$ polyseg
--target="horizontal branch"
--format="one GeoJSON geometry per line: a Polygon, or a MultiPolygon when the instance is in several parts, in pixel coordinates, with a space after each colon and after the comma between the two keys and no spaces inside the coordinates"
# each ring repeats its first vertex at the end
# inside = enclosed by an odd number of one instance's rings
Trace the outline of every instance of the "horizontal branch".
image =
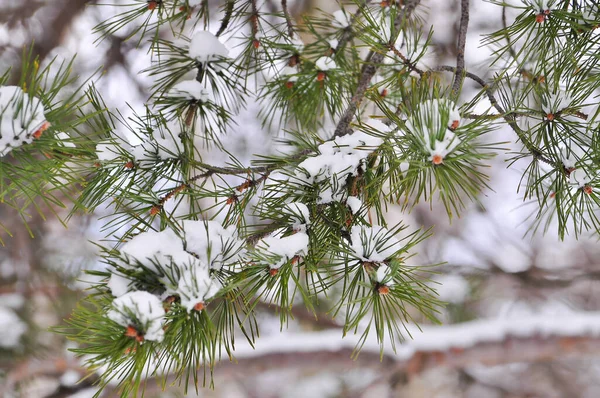
{"type": "MultiPolygon", "coordinates": [[[[399,346],[396,353],[389,349],[389,343],[381,358],[378,344],[374,335],[370,335],[358,358],[358,366],[386,369],[393,367],[398,371],[414,374],[436,367],[461,368],[482,364],[492,366],[520,362],[541,362],[567,358],[579,358],[600,354],[600,313],[583,313],[556,317],[536,316],[520,319],[499,319],[481,320],[454,325],[424,328],[424,332],[414,331],[412,339],[399,346]]],[[[250,347],[239,347],[235,352],[237,363],[226,361],[219,362],[216,369],[217,375],[223,372],[234,372],[239,368],[246,375],[263,371],[270,368],[290,367],[296,369],[312,369],[316,366],[337,369],[344,369],[351,365],[350,355],[359,340],[359,336],[349,335],[341,339],[341,330],[328,330],[320,332],[298,333],[283,333],[259,339],[254,350],[250,347]]]]}

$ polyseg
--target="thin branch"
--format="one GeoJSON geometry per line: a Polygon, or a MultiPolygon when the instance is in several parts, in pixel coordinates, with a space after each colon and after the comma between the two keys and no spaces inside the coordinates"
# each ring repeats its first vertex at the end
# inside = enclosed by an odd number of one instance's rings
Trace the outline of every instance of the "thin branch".
{"type": "MultiPolygon", "coordinates": [[[[505,120],[517,135],[534,158],[550,165],[554,167],[558,167],[562,168],[562,165],[558,165],[553,161],[543,156],[543,152],[532,143],[526,136],[523,130],[517,125],[515,113],[510,112],[506,112],[496,99],[490,86],[480,77],[467,71],[463,71],[465,76],[479,84],[484,90],[492,106],[502,115],[505,120]]],[[[441,71],[456,72],[457,68],[451,66],[443,65],[431,70],[432,71],[441,71]]]]}
{"type": "Polygon", "coordinates": [[[425,72],[419,68],[401,53],[393,44],[389,44],[387,48],[391,51],[402,60],[404,65],[406,66],[412,71],[416,72],[422,78],[425,73],[425,72]]]}
{"type": "Polygon", "coordinates": [[[287,0],[281,0],[281,5],[286,22],[288,33],[288,34],[292,39],[294,36],[294,30],[290,14],[288,9],[287,0]]]}
{"type": "Polygon", "coordinates": [[[218,37],[226,30],[230,22],[233,13],[235,0],[229,0],[226,5],[225,12],[225,14],[222,21],[219,29],[216,35],[218,37]]]}
{"type": "Polygon", "coordinates": [[[460,22],[457,55],[457,63],[452,90],[453,96],[458,97],[458,94],[463,81],[462,75],[464,70],[465,62],[465,55],[466,37],[468,28],[469,16],[469,0],[461,0],[461,18],[460,22]]]}
{"type": "MultiPolygon", "coordinates": [[[[384,60],[386,52],[376,52],[372,50],[368,55],[364,65],[363,65],[356,90],[335,129],[334,137],[340,137],[351,133],[350,124],[354,117],[355,113],[365,94],[373,77],[376,73],[380,65],[384,60]]],[[[408,18],[420,2],[420,0],[407,0],[404,7],[395,18],[393,30],[397,32],[406,18],[408,18]]],[[[390,40],[391,44],[396,40],[390,40]]]]}

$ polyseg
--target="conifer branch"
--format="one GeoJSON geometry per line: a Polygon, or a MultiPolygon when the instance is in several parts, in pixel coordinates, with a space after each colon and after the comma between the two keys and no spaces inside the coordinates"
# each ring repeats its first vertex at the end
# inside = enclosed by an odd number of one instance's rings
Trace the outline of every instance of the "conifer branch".
{"type": "Polygon", "coordinates": [[[292,38],[294,37],[294,29],[288,7],[287,0],[281,0],[281,5],[284,16],[286,23],[289,37],[292,38]]]}
{"type": "MultiPolygon", "coordinates": [[[[385,52],[378,52],[371,50],[368,55],[362,68],[356,89],[346,109],[342,115],[337,125],[334,133],[334,137],[339,137],[344,136],[352,132],[350,125],[355,115],[355,113],[363,98],[369,86],[372,79],[383,61],[385,57],[385,52]]],[[[419,4],[421,0],[407,0],[403,9],[399,11],[394,21],[393,27],[396,36],[401,25],[412,13],[419,4]]],[[[386,46],[395,42],[395,36],[386,46]]]]}
{"type": "Polygon", "coordinates": [[[225,13],[218,31],[217,31],[216,35],[217,37],[221,36],[227,28],[228,27],[233,13],[235,2],[235,0],[228,0],[225,9],[225,13]]]}
{"type": "Polygon", "coordinates": [[[454,97],[458,98],[460,88],[462,84],[463,78],[462,76],[465,65],[465,54],[466,38],[469,20],[469,0],[461,0],[461,15],[457,48],[457,62],[454,79],[452,87],[452,93],[454,97]]]}
{"type": "MultiPolygon", "coordinates": [[[[523,143],[534,158],[548,164],[562,169],[562,165],[558,165],[553,161],[544,156],[542,151],[533,144],[527,137],[521,128],[517,125],[515,114],[510,112],[506,112],[494,96],[492,89],[482,78],[468,71],[463,71],[466,77],[478,83],[484,90],[491,104],[502,116],[523,143]]],[[[431,70],[434,71],[441,71],[456,72],[457,68],[452,66],[442,65],[431,70]]]]}

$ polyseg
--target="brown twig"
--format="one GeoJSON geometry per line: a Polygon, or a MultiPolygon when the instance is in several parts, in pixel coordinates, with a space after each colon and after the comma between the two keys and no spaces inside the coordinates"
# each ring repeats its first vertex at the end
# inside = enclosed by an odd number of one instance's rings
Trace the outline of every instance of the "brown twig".
{"type": "MultiPolygon", "coordinates": [[[[523,131],[516,122],[515,114],[510,112],[506,112],[496,99],[490,86],[480,77],[468,71],[463,71],[465,76],[479,84],[484,90],[492,106],[502,115],[505,120],[517,135],[534,158],[555,167],[562,167],[562,165],[558,165],[553,161],[545,157],[542,151],[533,144],[527,137],[523,131]]],[[[441,71],[456,72],[456,68],[451,66],[443,65],[431,70],[433,71],[441,71]]]]}
{"type": "Polygon", "coordinates": [[[391,51],[402,60],[405,66],[406,66],[412,71],[416,72],[422,78],[425,73],[425,72],[419,68],[401,53],[394,45],[390,43],[387,48],[391,51]]]}
{"type": "Polygon", "coordinates": [[[294,36],[294,30],[290,14],[288,9],[287,0],[281,0],[281,5],[286,22],[288,33],[288,34],[292,39],[294,36]]]}
{"type": "MultiPolygon", "coordinates": [[[[334,137],[340,137],[351,133],[350,124],[358,107],[362,100],[367,90],[372,79],[385,57],[386,52],[376,52],[372,50],[368,55],[364,65],[363,65],[356,90],[349,102],[348,106],[344,112],[337,125],[334,133],[334,137]]],[[[421,0],[407,0],[403,9],[399,11],[394,21],[394,31],[398,31],[401,25],[405,20],[414,10],[421,0]]],[[[390,43],[396,42],[394,38],[391,38],[390,43]]]]}
{"type": "Polygon", "coordinates": [[[465,65],[465,54],[466,38],[469,20],[469,0],[461,0],[461,16],[457,49],[457,63],[452,90],[453,96],[457,98],[464,78],[462,76],[465,65]]]}

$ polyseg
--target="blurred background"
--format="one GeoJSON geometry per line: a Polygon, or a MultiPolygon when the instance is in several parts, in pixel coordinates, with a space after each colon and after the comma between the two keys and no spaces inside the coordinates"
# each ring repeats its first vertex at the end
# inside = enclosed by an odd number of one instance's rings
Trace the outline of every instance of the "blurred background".
{"type": "MultiPolygon", "coordinates": [[[[395,353],[387,350],[381,359],[377,348],[368,345],[356,361],[349,358],[357,338],[342,336],[339,324],[325,315],[316,318],[301,307],[294,308],[295,319],[280,333],[279,316],[267,305],[259,309],[261,336],[255,350],[240,344],[237,363],[221,363],[216,366],[214,388],[191,392],[188,396],[241,398],[300,397],[491,397],[600,397],[600,312],[600,248],[596,237],[559,241],[553,228],[545,235],[528,233],[535,205],[526,203],[517,191],[525,164],[507,168],[506,157],[498,156],[489,170],[491,188],[481,193],[481,205],[469,204],[461,216],[449,223],[443,207],[419,205],[408,215],[398,208],[389,208],[389,224],[402,220],[412,226],[434,227],[434,235],[418,247],[419,254],[410,261],[415,264],[447,263],[437,268],[434,278],[441,299],[449,303],[440,316],[444,326],[423,325],[423,331],[410,327],[412,335],[395,353]]],[[[72,218],[67,228],[53,218],[44,220],[34,212],[29,223],[34,239],[24,227],[16,212],[0,203],[0,217],[13,235],[0,230],[6,245],[0,248],[0,397],[92,397],[96,392],[93,376],[76,384],[85,372],[70,352],[71,344],[49,330],[67,316],[87,287],[82,270],[101,267],[94,244],[102,239],[100,214],[72,218]]],[[[9,68],[19,71],[23,47],[32,44],[42,63],[77,55],[73,71],[84,79],[101,67],[102,74],[94,80],[109,108],[126,111],[125,102],[140,110],[153,81],[138,72],[151,64],[149,51],[117,33],[98,43],[92,28],[117,12],[114,6],[95,6],[106,1],[84,0],[0,0],[0,73],[9,68]]],[[[454,65],[460,8],[459,0],[423,0],[419,11],[426,32],[432,24],[435,33],[427,66],[454,65]]],[[[489,79],[495,72],[487,66],[492,51],[481,46],[482,35],[502,27],[502,8],[480,0],[472,0],[465,69],[489,79]]],[[[222,140],[241,160],[248,161],[254,153],[265,153],[277,132],[263,130],[256,118],[257,109],[251,107],[239,116],[243,121],[222,140]]],[[[340,9],[333,0],[289,0],[290,10],[300,24],[303,15],[340,9]]],[[[176,386],[163,393],[157,384],[149,383],[146,397],[177,397],[183,394],[176,386]]],[[[504,126],[491,134],[500,140],[516,140],[504,126]]],[[[479,88],[467,81],[462,96],[470,99],[479,88]]],[[[277,7],[276,1],[264,1],[262,7],[277,7]]],[[[117,393],[109,388],[101,396],[112,397],[117,393]]],[[[209,1],[217,10],[221,1],[209,1]]]]}

